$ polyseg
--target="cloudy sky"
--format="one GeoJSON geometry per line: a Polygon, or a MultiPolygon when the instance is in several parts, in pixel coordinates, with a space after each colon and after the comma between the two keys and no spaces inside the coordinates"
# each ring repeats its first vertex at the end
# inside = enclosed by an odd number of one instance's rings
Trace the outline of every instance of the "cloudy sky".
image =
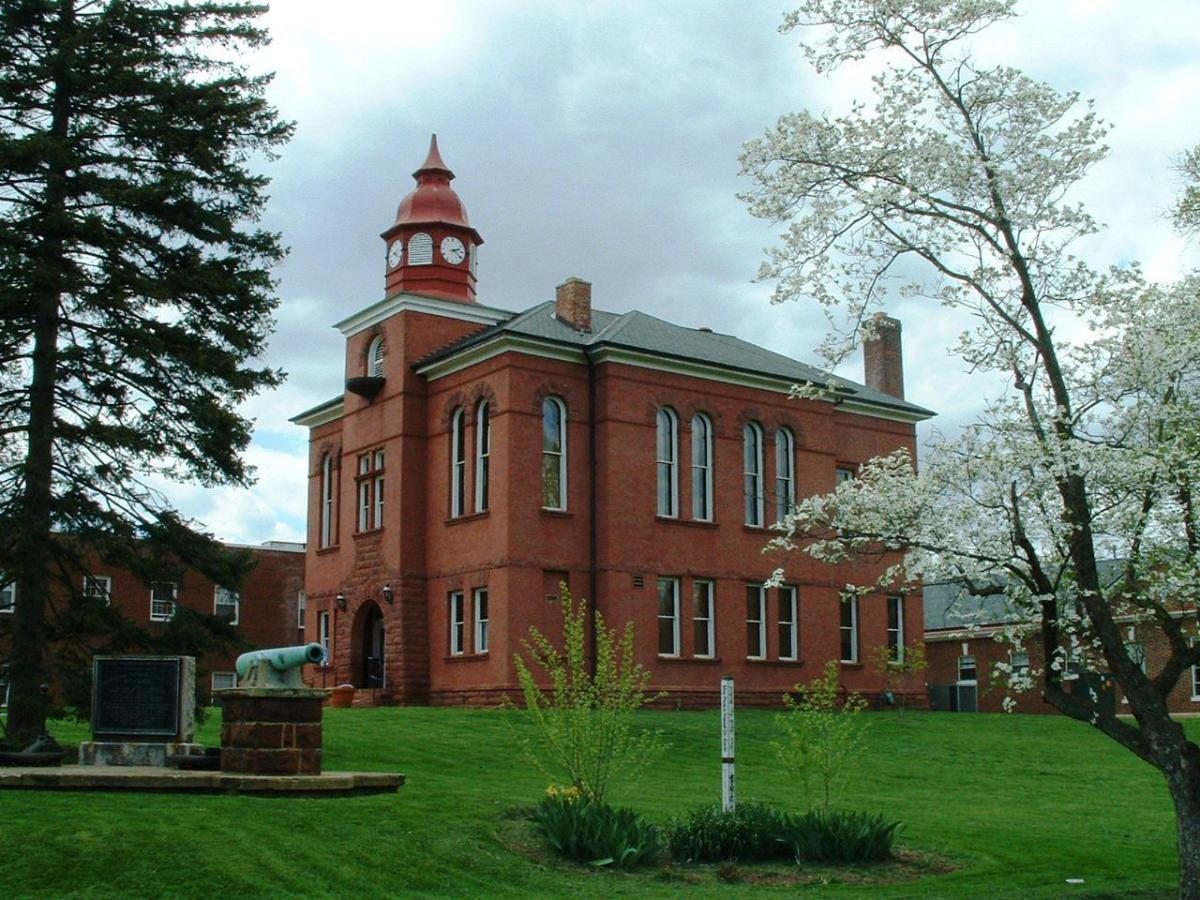
{"type": "MultiPolygon", "coordinates": [[[[789,110],[837,111],[868,91],[864,69],[827,78],[811,72],[793,36],[776,32],[787,4],[779,0],[616,2],[572,0],[466,0],[462,2],[277,0],[266,20],[275,41],[251,66],[276,73],[271,99],[297,126],[295,138],[268,170],[273,179],[266,225],[281,232],[291,254],[278,271],[282,301],[269,361],[290,373],[284,387],[247,405],[257,427],[249,458],[259,471],[258,484],[248,491],[172,487],[174,502],[224,540],[304,540],[306,433],[287,418],[341,392],[343,340],[330,324],[382,297],[385,249],[378,234],[390,224],[434,133],[472,220],[486,242],[479,257],[480,303],[517,310],[553,297],[554,286],[572,274],[592,281],[595,306],[618,313],[634,308],[687,326],[709,326],[812,363],[827,326],[821,311],[803,303],[770,305],[771,285],[752,281],[763,253],[779,228],[750,218],[735,195],[750,186],[737,175],[739,148],[789,110]]],[[[1110,229],[1087,246],[1097,264],[1140,259],[1153,277],[1170,278],[1200,258],[1200,249],[1173,235],[1163,216],[1177,187],[1170,162],[1182,149],[1199,143],[1200,5],[1193,0],[1044,0],[1023,4],[1023,18],[990,31],[976,48],[980,63],[1009,63],[1060,88],[1094,98],[1100,114],[1114,125],[1108,156],[1078,195],[1110,229]]],[[[971,419],[981,395],[944,351],[953,334],[938,310],[897,302],[891,311],[903,320],[908,398],[941,412],[943,429],[971,419]]],[[[857,380],[862,373],[849,365],[840,373],[857,380]]]]}

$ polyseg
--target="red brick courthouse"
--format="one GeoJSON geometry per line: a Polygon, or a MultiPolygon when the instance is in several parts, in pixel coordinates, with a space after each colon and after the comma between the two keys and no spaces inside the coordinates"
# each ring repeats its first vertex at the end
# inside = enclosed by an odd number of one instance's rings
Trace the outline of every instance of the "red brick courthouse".
{"type": "Polygon", "coordinates": [[[846,686],[875,694],[884,685],[864,663],[872,647],[922,639],[921,597],[876,597],[842,605],[838,589],[855,574],[789,558],[784,588],[762,587],[778,561],[762,554],[769,527],[794,498],[826,491],[871,456],[915,445],[915,423],[932,414],[903,400],[899,323],[889,319],[867,351],[867,386],[836,380],[835,401],[789,400],[795,382],[832,383],[828,374],[725,334],[679,326],[636,311],[614,314],[592,308],[591,285],[573,277],[558,287],[557,298],[515,313],[477,303],[477,255],[482,239],[469,221],[434,142],[385,239],[385,298],[336,323],[346,341],[344,393],[292,419],[310,430],[309,529],[306,570],[310,638],[327,643],[331,664],[308,675],[317,684],[351,683],[364,690],[356,701],[423,704],[492,703],[518,685],[512,658],[531,625],[558,632],[557,584],[565,581],[578,597],[594,598],[610,624],[635,621],[638,659],[653,672],[653,685],[686,705],[713,703],[721,674],[736,676],[740,702],[778,702],[781,692],[818,674],[826,659],[843,659],[846,686]]]}

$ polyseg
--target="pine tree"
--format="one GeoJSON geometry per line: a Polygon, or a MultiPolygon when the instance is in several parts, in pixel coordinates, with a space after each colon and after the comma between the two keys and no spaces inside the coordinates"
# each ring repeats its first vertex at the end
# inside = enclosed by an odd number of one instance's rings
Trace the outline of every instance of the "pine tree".
{"type": "Polygon", "coordinates": [[[263,97],[269,77],[249,74],[238,59],[268,40],[256,21],[266,7],[221,1],[180,4],[143,0],[8,0],[0,6],[0,321],[0,570],[16,580],[16,600],[11,633],[9,734],[23,740],[38,726],[52,578],[81,571],[80,546],[145,572],[166,558],[193,564],[212,577],[235,580],[237,564],[174,511],[154,485],[162,478],[212,484],[246,485],[253,474],[241,459],[252,425],[236,411],[239,403],[257,391],[278,384],[282,374],[260,365],[276,304],[270,269],[284,255],[278,236],[255,226],[266,199],[267,179],[255,170],[292,132],[263,97]]]}

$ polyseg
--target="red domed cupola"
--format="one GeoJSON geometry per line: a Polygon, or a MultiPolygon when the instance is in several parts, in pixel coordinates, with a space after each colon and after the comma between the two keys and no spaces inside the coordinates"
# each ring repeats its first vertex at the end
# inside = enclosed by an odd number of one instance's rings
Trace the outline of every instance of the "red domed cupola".
{"type": "Polygon", "coordinates": [[[381,235],[387,244],[386,265],[386,295],[408,292],[464,302],[475,302],[477,253],[483,240],[470,225],[465,207],[449,182],[455,177],[442,160],[433,134],[427,159],[413,175],[417,182],[417,187],[400,202],[395,223],[381,235]]]}

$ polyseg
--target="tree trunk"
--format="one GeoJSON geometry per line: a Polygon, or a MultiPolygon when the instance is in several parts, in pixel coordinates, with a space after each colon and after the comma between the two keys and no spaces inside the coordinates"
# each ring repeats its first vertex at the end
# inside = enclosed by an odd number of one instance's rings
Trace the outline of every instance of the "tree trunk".
{"type": "Polygon", "coordinates": [[[49,595],[53,529],[52,500],[56,388],[58,377],[59,310],[66,267],[68,141],[71,107],[69,84],[70,63],[68,46],[75,25],[73,3],[63,3],[58,16],[57,48],[52,65],[54,74],[47,160],[47,186],[40,216],[45,220],[44,237],[39,248],[32,290],[33,318],[32,378],[29,389],[28,439],[21,504],[21,531],[15,543],[17,586],[9,675],[11,688],[6,730],[9,741],[20,749],[40,733],[44,703],[41,686],[47,679],[44,619],[49,595]]]}
{"type": "Polygon", "coordinates": [[[1200,900],[1200,750],[1195,743],[1189,741],[1183,746],[1181,766],[1164,772],[1176,811],[1179,864],[1179,896],[1188,900],[1200,900]]]}

